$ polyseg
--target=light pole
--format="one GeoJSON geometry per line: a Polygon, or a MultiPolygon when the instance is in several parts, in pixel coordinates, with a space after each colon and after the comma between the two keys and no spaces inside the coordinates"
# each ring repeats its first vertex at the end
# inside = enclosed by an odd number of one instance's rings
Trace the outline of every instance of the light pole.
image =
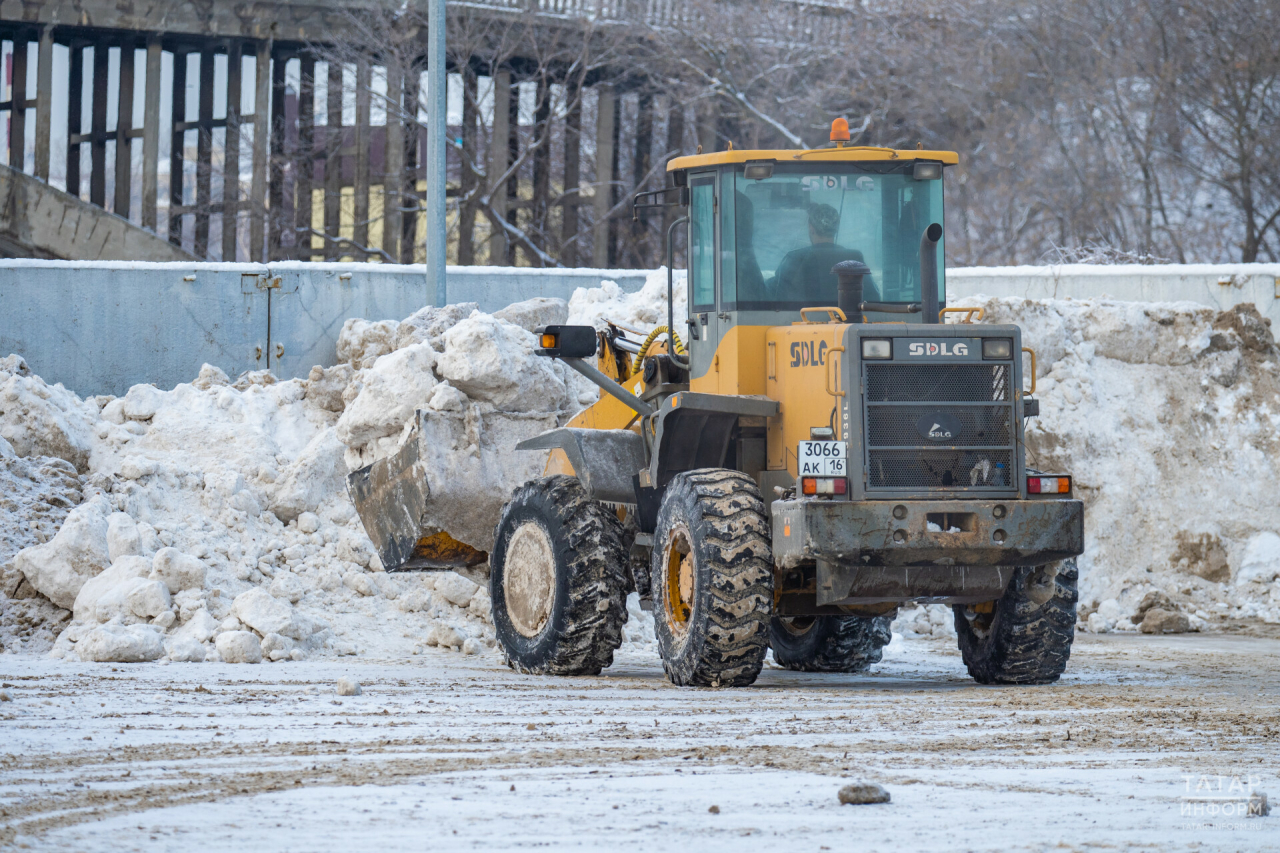
{"type": "Polygon", "coordinates": [[[434,284],[436,306],[442,306],[448,303],[446,275],[446,167],[447,121],[445,33],[445,0],[428,0],[428,121],[426,187],[427,221],[426,254],[426,271],[428,280],[434,284]]]}

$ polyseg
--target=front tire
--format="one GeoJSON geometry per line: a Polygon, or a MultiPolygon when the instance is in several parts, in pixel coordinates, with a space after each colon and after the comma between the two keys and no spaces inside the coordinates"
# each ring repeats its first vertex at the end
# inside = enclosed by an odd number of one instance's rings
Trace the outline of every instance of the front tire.
{"type": "Polygon", "coordinates": [[[959,648],[970,675],[979,683],[1042,684],[1055,682],[1066,668],[1074,637],[1076,618],[1078,572],[1075,559],[1038,567],[1019,567],[1003,596],[989,608],[955,605],[954,609],[959,648]]]}
{"type": "Polygon", "coordinates": [[[511,669],[531,674],[594,675],[612,663],[614,651],[619,647],[626,618],[625,554],[622,543],[622,527],[615,514],[598,502],[590,500],[577,478],[556,476],[531,481],[518,488],[504,507],[497,529],[491,562],[490,589],[495,632],[511,669]]]}
{"type": "Polygon", "coordinates": [[[882,659],[882,649],[891,639],[891,616],[862,617],[856,616],[773,617],[770,641],[776,663],[785,668],[798,671],[851,673],[864,671],[882,659]]]}
{"type": "Polygon", "coordinates": [[[655,532],[651,563],[656,635],[665,670],[672,684],[719,687],[751,685],[759,674],[768,648],[769,617],[772,604],[772,561],[765,507],[755,482],[744,473],[725,469],[700,469],[676,475],[664,493],[655,532]]]}

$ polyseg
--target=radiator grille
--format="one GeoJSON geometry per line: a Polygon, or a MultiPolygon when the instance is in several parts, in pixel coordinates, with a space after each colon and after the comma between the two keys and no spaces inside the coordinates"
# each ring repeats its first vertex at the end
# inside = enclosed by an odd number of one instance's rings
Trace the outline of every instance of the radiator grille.
{"type": "Polygon", "coordinates": [[[866,388],[867,402],[964,402],[1008,401],[1010,397],[1010,369],[1008,365],[977,364],[955,365],[920,364],[867,364],[866,388]]]}
{"type": "Polygon", "coordinates": [[[1014,475],[1015,427],[1012,400],[1012,367],[1007,364],[864,364],[864,426],[866,486],[870,489],[997,491],[1010,489],[1014,475]]]}

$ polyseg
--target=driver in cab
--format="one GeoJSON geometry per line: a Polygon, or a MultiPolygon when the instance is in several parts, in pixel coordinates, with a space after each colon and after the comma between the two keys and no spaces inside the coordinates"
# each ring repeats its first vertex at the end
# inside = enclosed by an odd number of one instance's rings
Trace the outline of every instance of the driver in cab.
{"type": "MultiPolygon", "coordinates": [[[[808,207],[808,230],[811,245],[794,250],[786,254],[780,263],[773,282],[777,299],[788,301],[801,301],[813,306],[834,304],[838,288],[838,279],[832,272],[834,265],[847,260],[865,261],[861,251],[840,246],[835,241],[839,228],[840,216],[836,209],[826,204],[814,203],[808,207]]],[[[864,283],[865,300],[874,301],[878,298],[869,280],[864,283]]]]}

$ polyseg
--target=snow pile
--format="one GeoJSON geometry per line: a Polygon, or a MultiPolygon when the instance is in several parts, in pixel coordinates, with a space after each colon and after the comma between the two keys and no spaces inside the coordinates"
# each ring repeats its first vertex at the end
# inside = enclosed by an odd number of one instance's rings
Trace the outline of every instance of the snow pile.
{"type": "Polygon", "coordinates": [[[1276,513],[1275,485],[1280,474],[1280,359],[1270,327],[1250,304],[1222,313],[1190,303],[1146,303],[974,297],[955,304],[986,308],[986,323],[1016,323],[1022,327],[1024,345],[1036,349],[1040,416],[1028,421],[1028,466],[1073,475],[1077,494],[1086,504],[1086,551],[1080,559],[1081,619],[1093,630],[1136,630],[1147,618],[1141,604],[1148,593],[1159,592],[1188,617],[1189,628],[1198,629],[1216,617],[1257,618],[1280,623],[1280,519],[1276,513]]]}
{"type": "MultiPolygon", "coordinates": [[[[346,472],[395,450],[419,407],[449,435],[433,443],[440,482],[494,481],[503,492],[542,468],[541,454],[510,452],[514,441],[565,421],[597,397],[594,387],[562,365],[535,357],[533,327],[567,318],[564,300],[533,299],[490,316],[465,305],[425,309],[401,322],[349,320],[339,339],[340,365],[314,368],[307,379],[281,382],[262,371],[234,381],[207,364],[194,381],[167,391],[136,385],[123,397],[80,400],[60,386],[49,387],[16,356],[0,362],[0,429],[13,439],[0,445],[4,533],[0,558],[4,582],[0,641],[8,650],[48,648],[55,631],[54,656],[100,661],[213,660],[252,662],[331,654],[404,655],[431,645],[475,653],[494,646],[487,589],[453,573],[387,575],[363,531],[346,492],[346,472]]],[[[490,537],[493,519],[469,519],[490,537]]],[[[455,508],[482,517],[474,505],[455,508]]]]}
{"type": "Polygon", "coordinates": [[[0,651],[46,652],[68,614],[39,593],[14,565],[14,558],[22,549],[48,542],[63,525],[69,511],[81,501],[81,482],[72,464],[60,458],[37,455],[19,457],[8,440],[0,437],[0,651]]]}
{"type": "MultiPolygon", "coordinates": [[[[578,290],[570,301],[533,299],[488,316],[467,304],[425,309],[402,321],[348,321],[337,344],[340,363],[282,383],[263,371],[231,380],[213,365],[170,391],[136,385],[124,397],[79,399],[59,386],[49,387],[14,356],[0,362],[0,646],[85,660],[278,661],[321,655],[403,656],[433,646],[477,653],[494,647],[487,589],[453,573],[390,575],[383,570],[345,492],[347,471],[394,453],[416,428],[426,435],[432,494],[450,495],[441,525],[485,551],[501,501],[514,485],[542,470],[542,454],[512,452],[514,441],[564,422],[597,397],[596,389],[562,364],[535,357],[534,327],[550,322],[598,323],[606,319],[643,330],[665,321],[666,272],[658,271],[636,295],[612,285],[578,290]]],[[[1088,510],[1087,551],[1081,560],[1082,619],[1093,630],[1169,630],[1210,625],[1218,615],[1280,620],[1280,524],[1274,516],[1280,396],[1276,346],[1265,323],[1247,308],[1221,313],[1190,305],[975,298],[993,322],[1017,322],[1038,354],[1040,416],[1027,430],[1031,465],[1071,473],[1088,510]]],[[[915,636],[948,636],[952,630],[946,607],[904,609],[894,631],[915,636]]],[[[632,598],[623,652],[652,648],[652,620],[632,598]]]]}
{"type": "MultiPolygon", "coordinates": [[[[577,288],[569,301],[568,323],[576,325],[592,325],[602,328],[605,320],[646,332],[657,326],[667,324],[667,273],[664,267],[648,275],[642,288],[632,293],[625,292],[614,281],[605,280],[599,288],[577,288]]],[[[684,331],[683,318],[687,317],[687,298],[686,275],[685,271],[675,271],[673,277],[674,299],[674,313],[677,333],[684,331]]]]}

